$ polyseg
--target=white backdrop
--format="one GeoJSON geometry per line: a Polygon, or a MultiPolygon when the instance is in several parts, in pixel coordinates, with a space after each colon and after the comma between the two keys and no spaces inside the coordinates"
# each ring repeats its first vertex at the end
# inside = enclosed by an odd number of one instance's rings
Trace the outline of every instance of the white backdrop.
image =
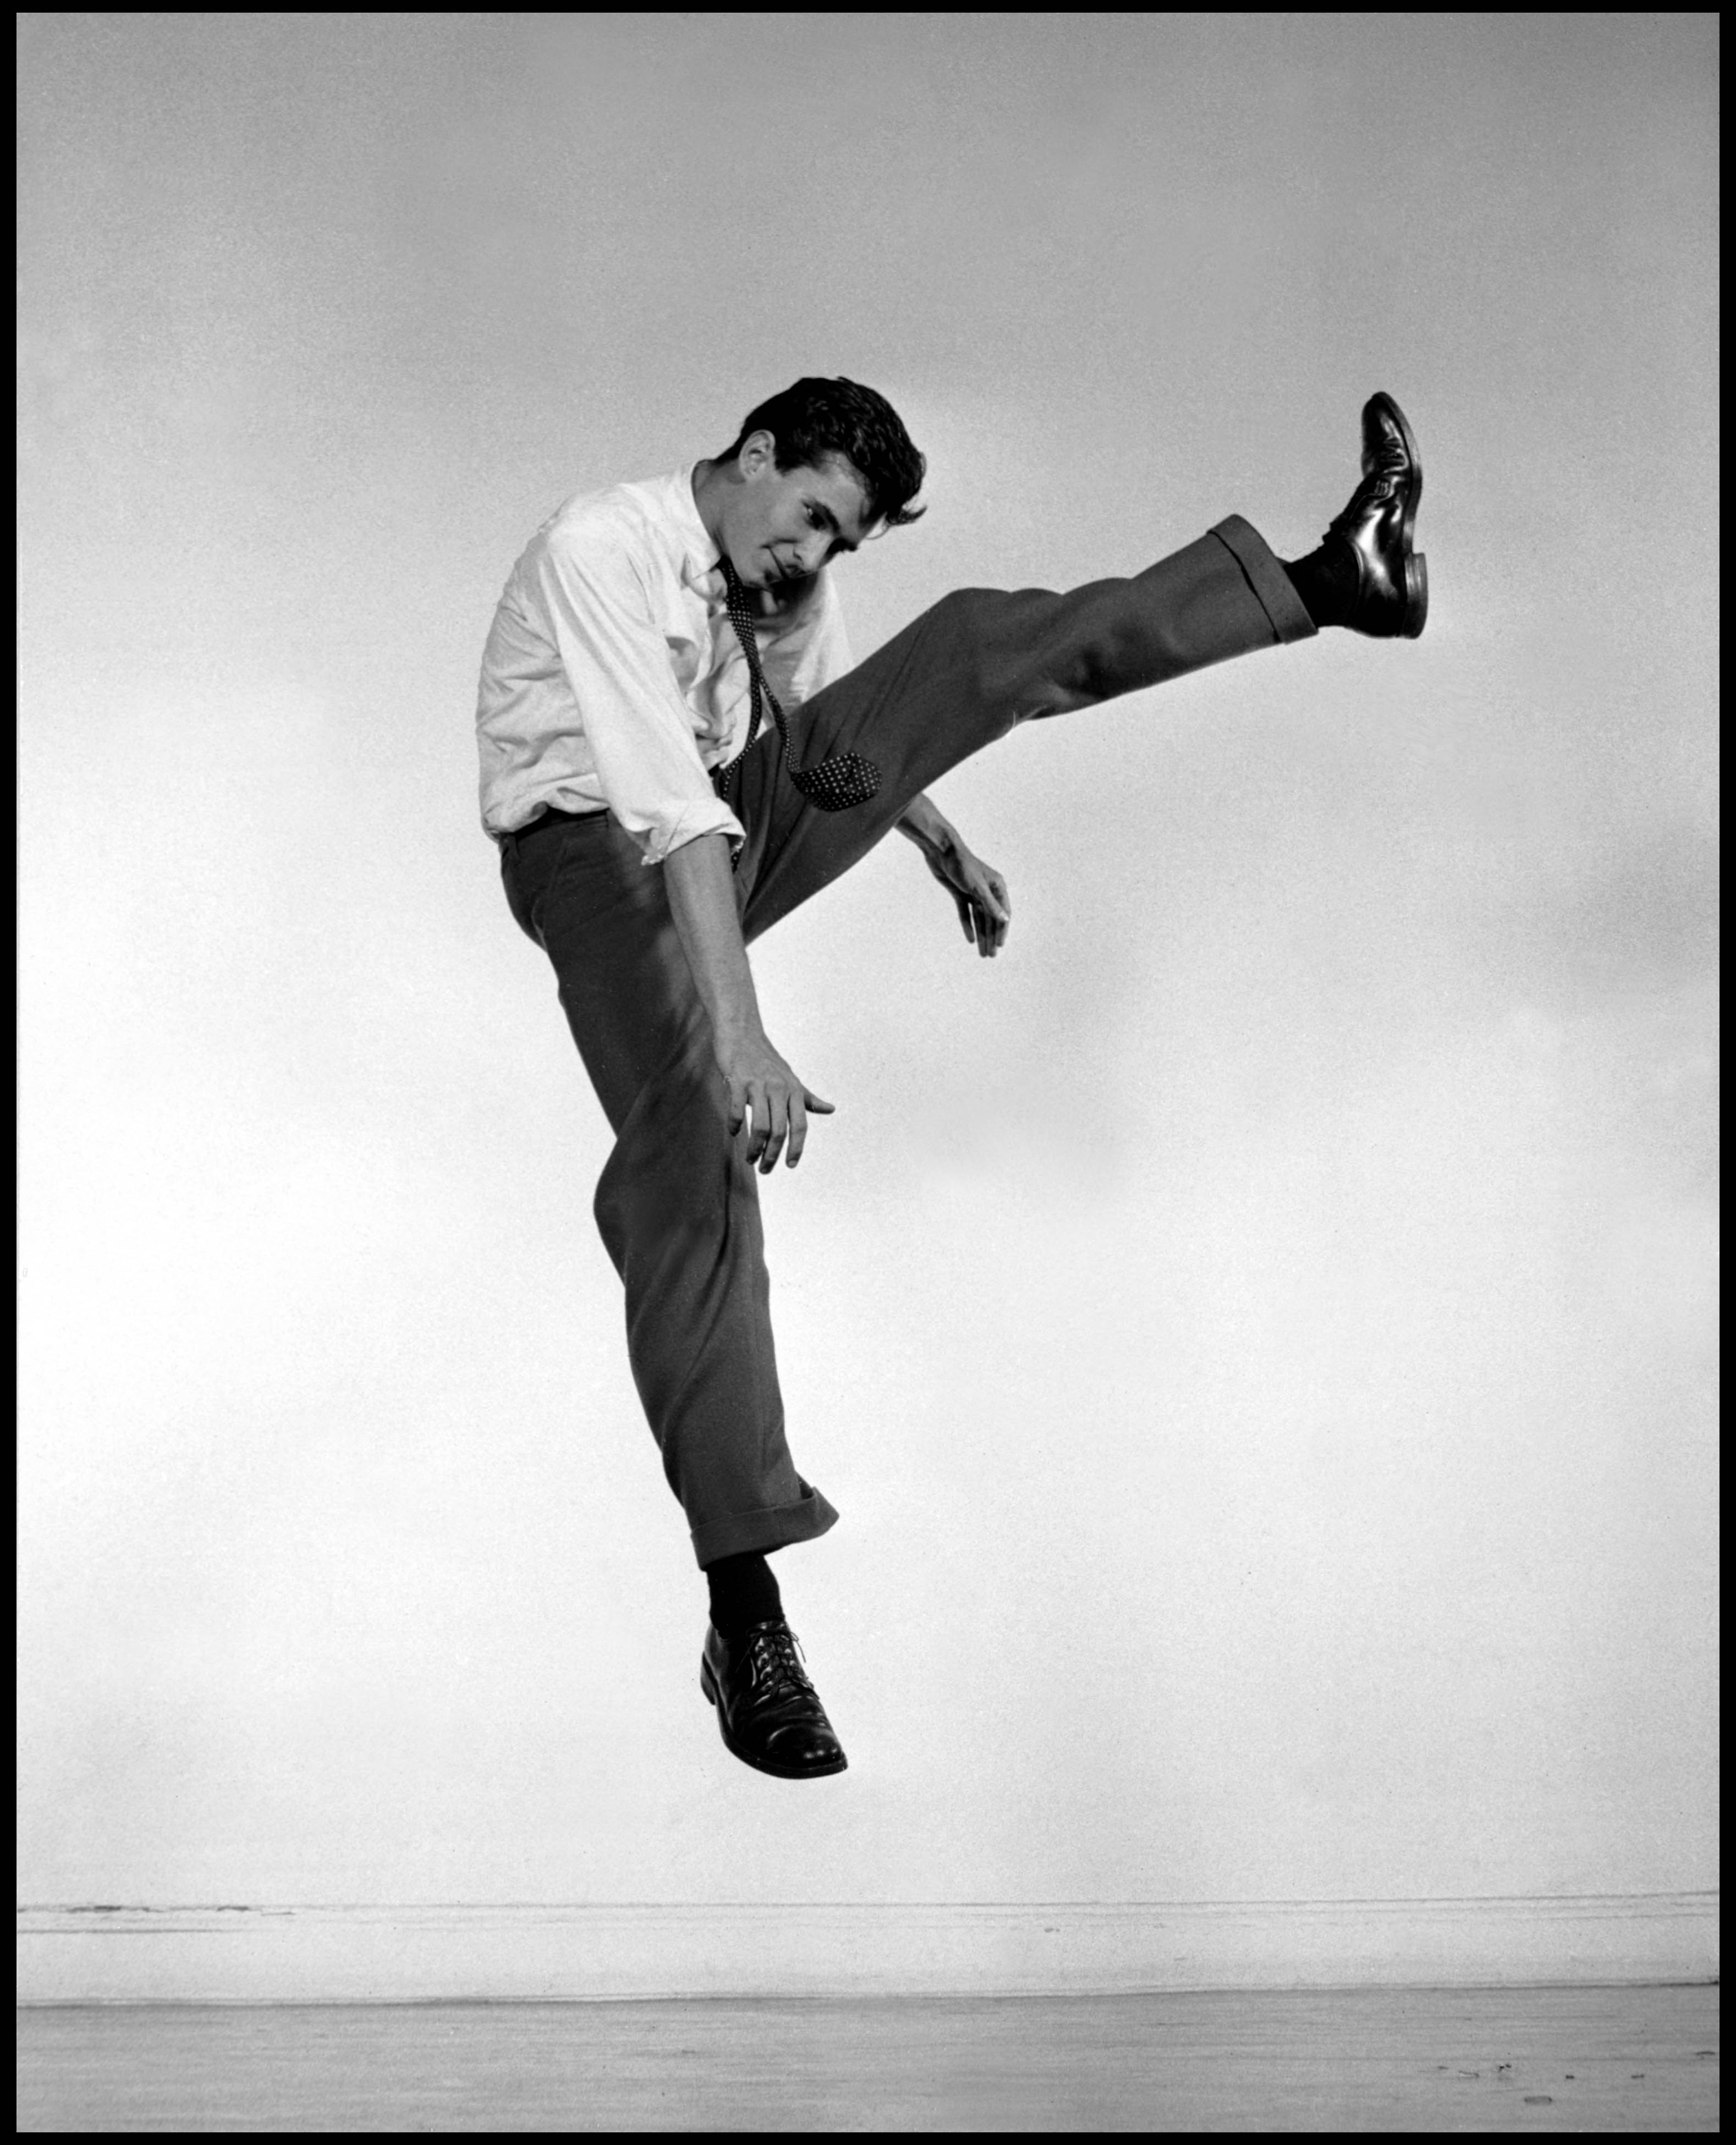
{"type": "Polygon", "coordinates": [[[1690,1889],[1712,1882],[1711,898],[1715,22],[1694,16],[32,15],[23,17],[22,1233],[24,1897],[38,1901],[1212,1900],[1690,1889]],[[930,515],[843,570],[863,652],[953,585],[1067,584],[1137,566],[1236,510],[1294,556],[1344,502],[1365,394],[1396,393],[1420,435],[1435,613],[1416,647],[1330,636],[1018,736],[948,780],[939,799],[1014,888],[1010,949],[980,964],[912,849],[893,843],[755,953],[772,1035],[840,1112],[766,1194],[779,1345],[798,1460],[844,1520],[778,1570],[853,1769],[798,1790],[730,1761],[696,1687],[704,1593],[626,1375],[617,1292],[588,1212],[607,1141],[536,954],[510,925],[475,814],[473,679],[494,600],[517,549],[563,495],[716,451],[751,404],[804,371],[846,372],[888,393],[931,457],[930,515]]]}

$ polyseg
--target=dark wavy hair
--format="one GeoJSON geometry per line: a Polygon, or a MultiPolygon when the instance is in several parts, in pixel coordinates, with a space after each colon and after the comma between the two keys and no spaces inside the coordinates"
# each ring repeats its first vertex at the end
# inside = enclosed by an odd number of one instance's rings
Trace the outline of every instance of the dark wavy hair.
{"type": "Polygon", "coordinates": [[[846,459],[862,480],[868,495],[870,520],[893,527],[908,525],[927,510],[908,505],[925,479],[926,459],[913,445],[893,406],[875,391],[845,378],[803,378],[748,413],[734,443],[719,459],[734,460],[753,432],[765,430],[773,435],[775,465],[780,470],[820,465],[828,455],[846,459]]]}

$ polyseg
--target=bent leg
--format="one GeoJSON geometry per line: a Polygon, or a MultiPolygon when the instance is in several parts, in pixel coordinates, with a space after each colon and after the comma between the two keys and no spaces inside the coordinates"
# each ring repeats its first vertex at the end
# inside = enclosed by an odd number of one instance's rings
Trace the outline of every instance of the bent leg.
{"type": "Polygon", "coordinates": [[[594,1212],[605,1246],[624,1286],[629,1362],[670,1485],[687,1515],[698,1561],[812,1539],[836,1522],[834,1509],[797,1473],[788,1450],[773,1348],[756,1174],[729,1129],[728,1094],[713,1058],[709,1028],[673,921],[661,870],[644,867],[636,846],[606,814],[510,837],[504,871],[515,913],[550,954],[568,1023],[616,1138],[598,1185],[594,1212]]]}
{"type": "Polygon", "coordinates": [[[832,815],[816,809],[777,774],[775,752],[759,746],[743,764],[742,810],[749,838],[738,878],[747,936],[756,936],[858,860],[888,832],[913,799],[948,771],[1022,722],[1076,711],[1262,648],[1311,637],[1316,630],[1281,564],[1247,521],[1236,516],[1133,578],[1100,580],[1070,592],[961,590],[943,599],[862,664],[806,703],[796,727],[798,758],[805,764],[845,750],[862,753],[882,769],[882,789],[869,803],[832,815]]]}

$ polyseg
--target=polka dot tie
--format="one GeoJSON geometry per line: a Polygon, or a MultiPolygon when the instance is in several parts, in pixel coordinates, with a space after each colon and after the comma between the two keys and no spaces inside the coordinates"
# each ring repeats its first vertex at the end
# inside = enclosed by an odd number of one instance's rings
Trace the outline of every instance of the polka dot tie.
{"type": "Polygon", "coordinates": [[[729,801],[735,785],[742,759],[752,747],[760,729],[764,709],[769,707],[779,736],[781,760],[796,789],[821,809],[833,813],[867,802],[877,794],[881,784],[881,771],[873,762],[852,752],[824,759],[810,769],[797,769],[784,713],[764,676],[745,590],[729,558],[720,561],[725,581],[727,612],[749,664],[753,702],[748,736],[740,755],[713,774],[717,794],[729,801]]]}

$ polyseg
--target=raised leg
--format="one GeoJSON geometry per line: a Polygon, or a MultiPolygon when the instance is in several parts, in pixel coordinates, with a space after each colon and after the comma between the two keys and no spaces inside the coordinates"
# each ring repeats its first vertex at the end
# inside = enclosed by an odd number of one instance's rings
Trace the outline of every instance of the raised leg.
{"type": "Polygon", "coordinates": [[[830,815],[817,809],[777,774],[774,752],[763,745],[743,764],[741,805],[749,838],[739,875],[744,930],[751,940],[854,863],[888,832],[914,795],[1020,722],[1072,712],[1264,647],[1311,636],[1316,629],[1279,561],[1249,524],[1238,515],[1135,577],[1098,581],[1068,593],[963,590],[946,597],[858,667],[807,703],[793,728],[803,764],[853,749],[882,769],[882,789],[870,803],[830,815]]]}

